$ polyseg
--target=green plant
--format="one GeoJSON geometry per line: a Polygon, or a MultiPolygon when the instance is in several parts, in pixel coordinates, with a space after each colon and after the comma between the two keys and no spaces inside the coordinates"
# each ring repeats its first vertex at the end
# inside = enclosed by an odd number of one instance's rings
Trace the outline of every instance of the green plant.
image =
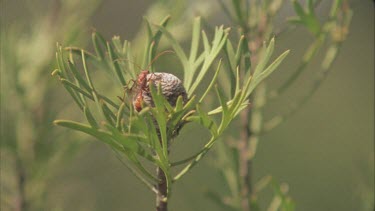
{"type": "Polygon", "coordinates": [[[216,28],[211,42],[205,32],[201,30],[201,18],[194,19],[190,52],[188,56],[173,35],[165,28],[170,18],[166,17],[159,25],[152,25],[146,20],[148,38],[145,44],[142,59],[145,68],[155,56],[160,39],[163,35],[172,47],[182,65],[184,76],[183,84],[189,99],[185,103],[180,95],[174,107],[163,97],[162,87],[150,85],[149,90],[154,103],[153,107],[147,106],[139,112],[135,111],[132,105],[134,94],[126,94],[121,102],[115,99],[117,95],[101,92],[98,87],[103,81],[94,81],[91,76],[95,70],[102,71],[117,84],[117,90],[121,90],[124,86],[129,87],[127,81],[136,79],[137,71],[133,64],[126,61],[135,61],[131,46],[129,41],[121,42],[120,37],[114,37],[111,41],[107,41],[95,31],[92,36],[95,55],[80,48],[58,46],[57,55],[58,68],[52,74],[58,77],[62,84],[70,94],[86,118],[88,124],[67,120],[56,120],[55,124],[86,133],[95,137],[100,141],[110,146],[116,153],[126,158],[125,164],[157,197],[157,210],[167,210],[167,204],[172,191],[172,185],[193,168],[211,148],[239,112],[249,106],[249,97],[257,85],[275,70],[290,51],[286,51],[267,66],[274,49],[274,38],[264,48],[264,52],[260,57],[260,61],[254,72],[250,72],[249,52],[244,37],[240,39],[237,49],[230,49],[231,44],[228,38],[229,29],[225,29],[221,26],[216,28]],[[174,138],[183,125],[193,122],[208,130],[211,136],[202,149],[189,157],[178,161],[169,160],[169,151],[173,150],[172,145],[174,138]],[[233,71],[233,93],[227,98],[222,90],[216,83],[221,66],[221,60],[219,61],[210,83],[203,94],[197,95],[196,90],[212,67],[219,54],[225,46],[232,51],[226,53],[230,62],[236,67],[233,71]],[[210,111],[205,111],[202,106],[208,94],[214,88],[220,105],[210,111]],[[152,174],[146,163],[150,163],[157,168],[156,174],[152,174]],[[178,165],[183,165],[182,169],[173,175],[171,170],[178,165]],[[242,69],[246,73],[244,77],[239,77],[242,69]],[[199,43],[204,43],[201,51],[199,43]],[[220,121],[215,117],[220,116],[220,121]],[[238,65],[243,62],[243,66],[238,65]]]}

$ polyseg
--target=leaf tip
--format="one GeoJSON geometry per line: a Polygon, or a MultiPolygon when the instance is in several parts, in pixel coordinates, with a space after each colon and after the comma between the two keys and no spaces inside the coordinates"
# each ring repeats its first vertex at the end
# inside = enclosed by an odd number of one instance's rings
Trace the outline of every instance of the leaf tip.
{"type": "Polygon", "coordinates": [[[59,71],[59,69],[54,69],[56,70],[52,71],[51,76],[55,76],[55,75],[59,74],[60,69],[59,71]]]}
{"type": "Polygon", "coordinates": [[[271,41],[270,39],[270,45],[272,43],[273,45],[275,41],[275,37],[272,37],[271,41]]]}
{"type": "Polygon", "coordinates": [[[55,125],[60,125],[61,121],[62,120],[54,120],[53,123],[55,125]]]}

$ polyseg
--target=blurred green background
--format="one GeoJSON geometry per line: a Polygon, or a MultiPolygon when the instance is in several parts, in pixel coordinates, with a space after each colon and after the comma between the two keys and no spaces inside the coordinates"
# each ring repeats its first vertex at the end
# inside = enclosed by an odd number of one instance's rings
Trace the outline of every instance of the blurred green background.
{"type": "MultiPolygon", "coordinates": [[[[289,185],[290,193],[296,204],[296,208],[303,211],[330,210],[350,211],[357,210],[372,210],[374,193],[374,5],[372,1],[350,1],[354,14],[348,37],[334,65],[331,73],[308,104],[281,126],[261,138],[254,163],[255,178],[270,175],[289,185]]],[[[55,208],[61,205],[61,210],[154,210],[154,197],[116,158],[113,152],[101,143],[94,141],[89,137],[73,134],[63,129],[51,126],[51,122],[40,122],[44,127],[61,132],[54,135],[69,134],[64,138],[75,137],[71,141],[80,143],[80,147],[68,161],[56,164],[53,176],[48,182],[46,207],[55,208]]],[[[90,42],[90,32],[93,27],[108,39],[115,35],[119,35],[124,39],[132,40],[138,36],[137,32],[142,26],[142,18],[152,2],[144,0],[132,1],[107,0],[101,3],[90,19],[76,30],[83,34],[73,42],[80,46],[90,42]]],[[[199,210],[218,210],[217,206],[203,195],[206,189],[225,190],[215,169],[212,164],[213,160],[209,156],[190,173],[175,185],[169,209],[182,211],[199,210]]],[[[29,1],[6,1],[1,1],[1,34],[9,32],[15,27],[38,27],[31,17],[38,17],[42,14],[51,12],[50,5],[41,1],[35,5],[29,1]]],[[[281,69],[271,76],[268,83],[276,87],[294,65],[293,58],[297,58],[309,41],[304,30],[296,30],[281,35],[277,40],[277,50],[292,49],[291,54],[286,60],[281,69]]],[[[69,107],[62,111],[64,105],[67,105],[70,99],[58,82],[48,75],[55,68],[52,62],[46,66],[45,77],[49,91],[54,90],[53,98],[58,100],[45,105],[60,118],[74,116],[75,110],[69,107]]],[[[12,139],[7,131],[14,117],[7,113],[14,93],[4,85],[3,73],[13,71],[10,64],[1,71],[2,130],[1,137],[2,144],[12,139]]],[[[280,111],[306,88],[309,74],[305,74],[283,99],[269,106],[269,117],[280,111]]],[[[196,134],[190,143],[177,142],[174,154],[185,153],[198,147],[201,133],[195,131],[193,127],[188,127],[181,131],[181,140],[191,135],[196,134]]],[[[2,185],[12,182],[5,179],[12,162],[2,151],[1,162],[2,185]]],[[[47,59],[53,60],[55,42],[69,42],[61,34],[57,34],[48,40],[52,48],[42,52],[48,52],[47,59]]],[[[63,33],[68,31],[71,26],[60,26],[56,21],[53,30],[63,33]]],[[[209,18],[217,24],[224,20],[221,14],[211,10],[215,14],[209,18]]],[[[306,71],[313,73],[314,67],[319,65],[319,55],[306,71]]],[[[75,10],[75,14],[84,13],[87,6],[83,3],[75,10]]],[[[4,48],[8,39],[1,39],[2,54],[9,53],[4,48]]],[[[53,146],[55,138],[51,135],[49,145],[53,146]]],[[[2,192],[1,198],[6,197],[8,193],[2,192]]],[[[13,39],[18,43],[18,33],[13,39]]],[[[60,145],[64,145],[60,137],[58,141],[60,145]]],[[[28,36],[28,32],[23,32],[22,36],[28,36]]],[[[64,19],[72,14],[66,13],[64,19]]],[[[6,62],[2,56],[2,63],[6,62]]]]}

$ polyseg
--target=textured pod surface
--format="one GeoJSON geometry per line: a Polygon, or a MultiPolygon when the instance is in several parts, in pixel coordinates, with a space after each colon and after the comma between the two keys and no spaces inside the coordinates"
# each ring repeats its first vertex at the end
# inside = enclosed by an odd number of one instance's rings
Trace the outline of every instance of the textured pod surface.
{"type": "MultiPolygon", "coordinates": [[[[161,87],[161,90],[163,95],[166,99],[172,106],[176,106],[177,97],[182,96],[184,104],[187,100],[187,96],[185,88],[184,88],[181,80],[174,75],[169,73],[159,72],[155,72],[157,73],[149,73],[147,76],[147,87],[149,87],[150,83],[154,84],[155,88],[159,86],[160,83],[161,87]]],[[[154,105],[150,91],[144,91],[142,92],[143,102],[147,105],[153,107],[154,105]]]]}

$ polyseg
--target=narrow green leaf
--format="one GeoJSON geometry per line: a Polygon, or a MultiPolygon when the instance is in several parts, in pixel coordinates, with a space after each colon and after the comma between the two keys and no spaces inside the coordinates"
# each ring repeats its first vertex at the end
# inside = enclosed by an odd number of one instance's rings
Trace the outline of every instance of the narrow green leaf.
{"type": "Polygon", "coordinates": [[[118,80],[119,80],[122,86],[125,86],[126,84],[123,74],[123,70],[121,68],[119,64],[119,57],[114,50],[111,44],[112,43],[107,42],[107,47],[109,55],[110,60],[112,61],[112,67],[114,70],[118,80]]]}
{"type": "Polygon", "coordinates": [[[310,14],[314,14],[315,12],[314,0],[309,0],[307,1],[308,9],[308,13],[310,14]]]}
{"type": "Polygon", "coordinates": [[[82,132],[95,137],[100,141],[106,144],[107,144],[115,149],[122,151],[123,151],[123,148],[117,143],[113,141],[110,134],[106,132],[99,130],[95,129],[97,128],[92,128],[91,126],[72,121],[68,120],[56,120],[55,119],[54,124],[78,131],[82,132]]]}
{"type": "Polygon", "coordinates": [[[234,73],[236,70],[236,55],[235,55],[233,47],[230,40],[228,39],[226,42],[226,46],[224,49],[224,51],[230,67],[230,71],[224,71],[225,75],[221,75],[222,78],[221,78],[220,82],[224,87],[225,90],[228,90],[228,94],[230,97],[234,94],[235,90],[235,87],[232,85],[236,83],[235,82],[236,78],[234,73]]]}
{"type": "Polygon", "coordinates": [[[211,132],[212,136],[216,137],[217,135],[217,126],[215,122],[211,119],[210,118],[205,112],[201,110],[200,105],[201,104],[197,104],[196,106],[197,112],[200,118],[199,121],[200,124],[206,128],[211,132]]]}
{"type": "Polygon", "coordinates": [[[304,20],[306,15],[304,10],[302,6],[297,0],[293,0],[292,2],[293,4],[294,10],[296,13],[301,19],[302,20],[304,20]]]}
{"type": "Polygon", "coordinates": [[[102,106],[101,105],[100,100],[96,92],[94,91],[92,91],[92,95],[94,99],[94,100],[97,110],[103,119],[106,119],[106,117],[104,113],[103,112],[102,106]]]}
{"type": "Polygon", "coordinates": [[[82,101],[81,100],[72,89],[71,87],[66,84],[63,83],[64,88],[66,89],[76,103],[80,109],[80,110],[84,110],[83,109],[84,106],[82,101]]]}
{"type": "Polygon", "coordinates": [[[110,125],[105,123],[105,127],[109,130],[110,130],[113,136],[113,139],[120,144],[126,149],[129,156],[131,157],[131,155],[135,153],[143,157],[151,162],[155,163],[155,158],[145,151],[138,143],[141,142],[147,142],[143,140],[147,138],[145,137],[134,134],[123,134],[114,127],[110,125]]]}
{"type": "Polygon", "coordinates": [[[116,117],[116,128],[120,131],[122,131],[123,130],[121,122],[124,112],[125,107],[125,103],[121,103],[121,104],[118,110],[116,117]]]}
{"type": "Polygon", "coordinates": [[[242,109],[248,106],[247,100],[244,99],[246,98],[242,98],[242,93],[240,92],[238,92],[234,97],[230,104],[228,102],[229,106],[229,110],[228,112],[230,116],[230,119],[233,119],[242,109]],[[245,102],[246,104],[246,106],[242,106],[245,102]]]}
{"type": "Polygon", "coordinates": [[[208,93],[216,82],[216,80],[218,76],[219,70],[221,69],[221,65],[222,61],[220,58],[218,66],[212,79],[209,85],[204,93],[200,99],[199,102],[200,103],[202,102],[208,93]]]}
{"type": "Polygon", "coordinates": [[[219,99],[221,106],[223,109],[223,116],[227,115],[228,111],[228,108],[227,103],[224,98],[224,95],[221,89],[216,85],[215,88],[216,93],[219,99]]]}
{"type": "MultiPolygon", "coordinates": [[[[124,42],[124,46],[126,54],[125,59],[129,61],[133,61],[135,59],[131,56],[133,55],[132,50],[132,48],[130,42],[126,41],[124,42]]],[[[136,78],[136,74],[137,75],[134,67],[134,63],[128,62],[127,61],[128,66],[127,64],[127,70],[129,71],[125,71],[132,77],[129,78],[136,78]]]]}
{"type": "Polygon", "coordinates": [[[69,76],[64,63],[64,58],[63,53],[61,49],[61,46],[58,45],[57,48],[58,48],[56,54],[56,58],[59,71],[60,69],[61,71],[61,77],[66,78],[64,79],[69,79],[69,76]]]}
{"type": "Polygon", "coordinates": [[[57,75],[61,77],[61,70],[59,69],[54,69],[56,70],[52,71],[51,76],[56,76],[57,75]]]}
{"type": "Polygon", "coordinates": [[[91,113],[88,107],[86,105],[84,108],[84,113],[86,118],[90,125],[94,128],[99,128],[99,127],[95,119],[91,113]]]}
{"type": "Polygon", "coordinates": [[[123,146],[132,152],[135,153],[139,151],[139,147],[140,147],[135,140],[131,140],[130,138],[131,136],[126,137],[121,134],[116,128],[109,124],[105,123],[104,124],[104,125],[112,134],[115,140],[123,146]]]}
{"type": "MultiPolygon", "coordinates": [[[[220,106],[208,112],[207,114],[210,116],[214,115],[219,114],[222,112],[222,107],[220,106]]],[[[241,101],[242,103],[240,104],[240,108],[236,108],[235,110],[241,110],[249,105],[248,100],[241,101]]],[[[228,107],[232,106],[233,102],[233,98],[232,100],[230,100],[226,103],[228,107]]],[[[241,92],[238,94],[241,95],[242,91],[241,89],[241,92]]],[[[240,99],[245,99],[241,97],[240,99]]],[[[236,99],[236,95],[234,99],[236,99]]],[[[238,114],[234,115],[235,116],[238,114]]]]}
{"type": "MultiPolygon", "coordinates": [[[[182,123],[182,120],[181,120],[185,113],[185,111],[183,110],[181,110],[177,112],[171,115],[171,116],[168,120],[167,126],[169,133],[172,133],[173,133],[175,129],[176,131],[176,127],[180,124],[178,123],[182,123]]],[[[171,134],[167,134],[169,135],[171,134]]]]}
{"type": "Polygon", "coordinates": [[[269,60],[273,53],[274,47],[274,43],[275,41],[273,37],[267,47],[264,44],[262,51],[260,60],[253,74],[253,77],[256,78],[264,69],[269,60]]]}
{"type": "MultiPolygon", "coordinates": [[[[209,69],[211,65],[223,47],[226,41],[228,34],[226,31],[224,34],[224,30],[221,26],[217,31],[217,33],[215,34],[219,34],[221,35],[215,35],[215,38],[213,42],[214,43],[210,52],[206,54],[206,58],[202,67],[194,81],[194,82],[190,88],[187,88],[188,95],[190,96],[195,90],[201,82],[209,69]]],[[[204,38],[203,40],[207,39],[208,38],[204,38]]],[[[209,41],[204,41],[207,42],[209,41]]]]}
{"type": "Polygon", "coordinates": [[[340,5],[342,4],[342,0],[334,0],[332,3],[332,5],[330,11],[330,18],[332,18],[336,16],[338,11],[339,11],[340,5]]]}
{"type": "Polygon", "coordinates": [[[185,110],[189,110],[193,108],[194,105],[195,107],[195,102],[194,104],[196,97],[195,95],[191,97],[188,101],[188,103],[187,101],[183,108],[185,110]]]}
{"type": "Polygon", "coordinates": [[[92,100],[94,100],[92,96],[88,93],[76,85],[72,83],[65,79],[61,78],[60,81],[65,85],[71,88],[77,92],[78,92],[88,98],[92,100]]]}
{"type": "Polygon", "coordinates": [[[68,61],[68,67],[71,71],[77,81],[79,85],[86,89],[86,90],[90,92],[92,91],[88,84],[86,82],[78,71],[75,65],[70,61],[68,61]]]}
{"type": "Polygon", "coordinates": [[[113,126],[115,126],[115,122],[116,118],[115,114],[110,110],[103,100],[99,101],[101,102],[102,109],[106,119],[108,122],[109,123],[113,126]]]}
{"type": "Polygon", "coordinates": [[[123,53],[123,46],[121,42],[120,36],[115,36],[113,37],[112,38],[112,43],[116,50],[120,55],[123,55],[124,51],[123,53]]]}
{"type": "Polygon", "coordinates": [[[234,95],[236,95],[240,90],[240,76],[239,67],[237,67],[236,70],[235,84],[235,88],[234,95]]]}
{"type": "MultiPolygon", "coordinates": [[[[202,53],[201,53],[193,64],[190,70],[193,72],[195,72],[198,67],[203,63],[206,56],[206,53],[204,52],[202,53]]],[[[190,82],[189,84],[191,84],[190,82]]]]}
{"type": "Polygon", "coordinates": [[[232,45],[230,40],[228,39],[226,43],[226,47],[224,49],[232,71],[231,72],[235,71],[236,67],[236,55],[234,51],[233,45],[232,45]]]}
{"type": "Polygon", "coordinates": [[[158,87],[158,91],[156,92],[154,88],[151,84],[150,89],[151,93],[156,109],[151,109],[153,115],[156,119],[159,128],[161,141],[164,155],[165,158],[169,157],[168,156],[168,140],[166,132],[167,130],[167,126],[164,108],[164,103],[165,99],[163,97],[161,93],[161,84],[159,84],[158,87]]]}
{"type": "Polygon", "coordinates": [[[93,32],[92,35],[92,39],[95,51],[98,57],[102,60],[104,60],[105,56],[105,54],[103,50],[101,49],[105,49],[106,44],[105,40],[99,33],[95,32],[93,32]]]}
{"type": "Polygon", "coordinates": [[[248,90],[246,90],[246,96],[249,96],[257,85],[264,79],[269,75],[278,67],[288,54],[289,54],[290,50],[288,50],[283,53],[271,64],[265,70],[261,72],[262,73],[255,78],[255,76],[248,90]]]}
{"type": "MultiPolygon", "coordinates": [[[[155,34],[152,38],[154,45],[154,47],[151,53],[151,58],[154,58],[155,56],[158,45],[163,34],[164,33],[160,30],[157,30],[155,34]]],[[[169,15],[167,16],[163,19],[159,25],[165,28],[169,22],[171,18],[171,16],[169,15]]]]}
{"type": "Polygon", "coordinates": [[[147,35],[148,40],[147,40],[149,44],[151,42],[153,35],[153,34],[150,22],[149,21],[145,15],[143,18],[144,19],[146,23],[146,27],[147,35]]]}
{"type": "MultiPolygon", "coordinates": [[[[235,12],[235,13],[237,16],[238,21],[240,22],[244,21],[243,18],[244,18],[242,12],[241,7],[240,0],[232,0],[232,4],[234,8],[235,12]]],[[[247,9],[246,7],[245,9],[247,9]]]]}
{"type": "Polygon", "coordinates": [[[178,96],[176,103],[176,105],[174,109],[174,112],[178,112],[178,111],[182,110],[184,105],[183,104],[183,98],[180,94],[180,96],[178,96]]]}
{"type": "Polygon", "coordinates": [[[237,47],[242,49],[242,51],[236,53],[236,58],[237,66],[239,66],[241,61],[241,52],[244,62],[245,73],[246,73],[250,72],[251,68],[251,52],[248,45],[248,41],[246,37],[244,36],[242,36],[239,45],[241,46],[237,47]]]}
{"type": "Polygon", "coordinates": [[[145,122],[140,119],[138,119],[140,123],[141,121],[144,122],[139,125],[144,125],[141,129],[146,133],[149,140],[151,146],[155,151],[160,160],[163,164],[163,165],[167,165],[166,156],[165,158],[164,152],[162,147],[162,143],[160,141],[156,130],[155,123],[155,119],[151,116],[150,112],[146,112],[148,113],[144,113],[143,117],[146,121],[145,122]],[[144,129],[146,128],[147,130],[144,129]]]}
{"type": "Polygon", "coordinates": [[[77,56],[81,56],[82,51],[83,51],[85,55],[86,55],[88,59],[90,59],[94,61],[98,60],[98,58],[93,54],[89,52],[84,50],[84,49],[76,47],[65,47],[64,50],[69,51],[77,55],[77,56]]]}
{"type": "Polygon", "coordinates": [[[221,89],[220,90],[217,86],[215,87],[217,95],[219,99],[222,109],[222,119],[218,130],[219,132],[217,133],[219,133],[225,129],[229,123],[230,122],[230,118],[231,114],[229,113],[228,112],[228,108],[227,103],[224,98],[224,95],[221,89]]]}
{"type": "Polygon", "coordinates": [[[200,37],[201,22],[200,17],[196,17],[194,20],[192,34],[192,38],[190,51],[189,62],[192,63],[195,61],[197,54],[199,45],[200,37]]]}
{"type": "Polygon", "coordinates": [[[88,70],[86,62],[85,55],[83,51],[81,51],[82,62],[84,70],[86,77],[87,82],[88,80],[88,84],[90,88],[90,89],[94,91],[95,89],[94,87],[89,73],[88,70]]]}
{"type": "Polygon", "coordinates": [[[207,55],[211,50],[211,48],[206,34],[204,30],[202,30],[202,41],[203,39],[204,52],[206,53],[206,57],[209,55],[207,55]]]}
{"type": "Polygon", "coordinates": [[[241,57],[244,51],[247,50],[248,50],[248,43],[244,41],[246,41],[246,40],[244,35],[243,34],[240,38],[237,48],[234,58],[235,58],[235,63],[233,71],[235,71],[236,67],[240,65],[241,59],[241,57]]]}
{"type": "Polygon", "coordinates": [[[319,20],[316,18],[314,14],[307,16],[304,22],[306,26],[312,34],[316,37],[318,37],[320,33],[320,31],[321,29],[319,20]]]}

